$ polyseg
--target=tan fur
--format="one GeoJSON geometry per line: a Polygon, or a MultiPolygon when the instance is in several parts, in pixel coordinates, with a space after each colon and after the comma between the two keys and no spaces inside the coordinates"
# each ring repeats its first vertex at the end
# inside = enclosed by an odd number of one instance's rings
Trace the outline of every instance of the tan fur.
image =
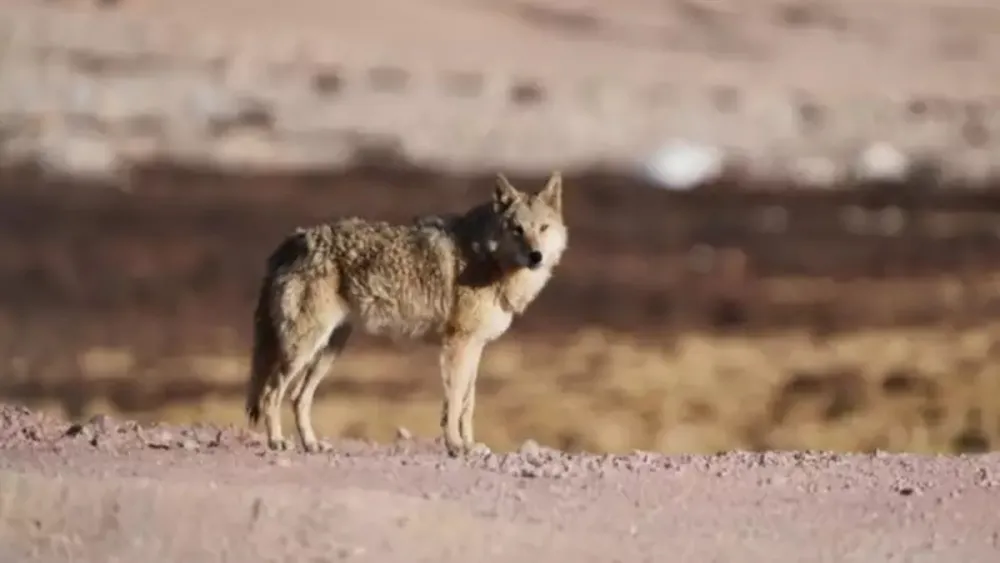
{"type": "Polygon", "coordinates": [[[280,409],[285,393],[290,391],[298,433],[306,452],[325,451],[311,425],[311,407],[315,390],[355,328],[371,334],[434,340],[441,345],[440,366],[444,392],[441,423],[446,448],[451,456],[474,447],[473,419],[476,375],[485,344],[501,336],[542,290],[567,246],[567,231],[562,214],[562,177],[556,172],[541,191],[533,195],[518,191],[500,174],[491,200],[461,214],[417,218],[412,224],[396,225],[353,217],[294,231],[270,255],[255,314],[252,365],[245,409],[252,425],[264,419],[271,449],[289,449],[281,429],[280,409]]]}

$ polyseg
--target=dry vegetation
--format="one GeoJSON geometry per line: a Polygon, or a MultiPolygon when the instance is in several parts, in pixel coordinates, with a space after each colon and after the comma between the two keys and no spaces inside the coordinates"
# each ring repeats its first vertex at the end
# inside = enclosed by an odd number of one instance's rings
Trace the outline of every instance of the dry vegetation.
{"type": "MultiPolygon", "coordinates": [[[[794,332],[752,337],[687,334],[647,343],[597,330],[579,332],[551,342],[524,339],[499,342],[487,353],[480,377],[478,416],[480,436],[497,448],[510,449],[528,437],[562,448],[598,451],[658,450],[668,452],[708,452],[733,449],[827,449],[847,451],[881,449],[922,452],[988,450],[1000,440],[1000,323],[982,327],[949,331],[926,329],[863,331],[855,334],[820,338],[794,332]]],[[[347,353],[328,378],[316,406],[317,427],[325,434],[390,439],[398,425],[428,436],[436,435],[439,389],[432,349],[416,348],[387,349],[361,345],[347,353]]],[[[78,356],[81,374],[90,385],[132,389],[131,402],[203,387],[195,397],[124,415],[148,420],[203,421],[243,424],[241,395],[247,359],[237,356],[184,357],[141,366],[127,349],[90,349],[78,356]]],[[[130,400],[115,404],[99,398],[81,405],[70,400],[79,415],[120,411],[130,400]]],[[[50,399],[37,406],[63,408],[50,399]]]]}
{"type": "MultiPolygon", "coordinates": [[[[995,196],[960,191],[806,194],[789,190],[754,196],[727,191],[677,195],[597,175],[566,178],[573,191],[567,202],[572,232],[570,250],[552,285],[507,336],[488,348],[478,385],[477,432],[495,448],[509,448],[528,438],[567,449],[701,452],[737,448],[964,451],[996,448],[1000,437],[1000,329],[995,196]],[[836,221],[837,207],[864,205],[879,211],[902,195],[902,215],[915,218],[903,229],[880,234],[854,232],[836,221]],[[790,219],[781,234],[763,230],[755,220],[762,207],[786,209],[790,219]],[[950,227],[941,232],[922,227],[921,216],[950,227]],[[691,249],[715,248],[710,261],[691,249]]],[[[241,424],[250,319],[263,259],[280,235],[293,226],[325,219],[333,210],[400,220],[426,209],[458,208],[486,193],[487,178],[444,179],[421,171],[372,171],[322,177],[267,175],[239,178],[153,168],[134,178],[142,190],[129,195],[53,182],[28,172],[0,174],[5,203],[0,215],[0,397],[82,417],[101,411],[144,420],[213,421],[241,424]],[[420,210],[398,196],[399,185],[421,191],[420,210]]],[[[388,440],[401,425],[420,435],[437,435],[440,382],[433,350],[413,345],[392,347],[359,336],[321,389],[316,408],[318,431],[388,440]]]]}

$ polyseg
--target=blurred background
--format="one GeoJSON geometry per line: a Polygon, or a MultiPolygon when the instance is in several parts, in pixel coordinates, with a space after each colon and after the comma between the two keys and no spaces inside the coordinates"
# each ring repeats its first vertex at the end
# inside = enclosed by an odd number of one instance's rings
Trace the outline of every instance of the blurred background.
{"type": "MultiPolygon", "coordinates": [[[[730,449],[810,449],[957,452],[1000,448],[1000,186],[996,181],[1000,9],[976,0],[904,3],[887,0],[589,0],[368,0],[361,2],[230,0],[6,0],[0,17],[0,398],[80,419],[102,412],[135,419],[242,424],[253,306],[267,254],[293,228],[350,214],[404,221],[420,213],[455,211],[487,197],[497,171],[523,189],[539,189],[552,169],[563,169],[570,248],[551,285],[508,334],[487,349],[477,387],[477,437],[499,450],[529,439],[566,450],[708,452],[730,449]]],[[[440,384],[434,348],[358,336],[317,393],[316,427],[324,435],[390,439],[401,426],[419,435],[437,436],[440,384]]]]}

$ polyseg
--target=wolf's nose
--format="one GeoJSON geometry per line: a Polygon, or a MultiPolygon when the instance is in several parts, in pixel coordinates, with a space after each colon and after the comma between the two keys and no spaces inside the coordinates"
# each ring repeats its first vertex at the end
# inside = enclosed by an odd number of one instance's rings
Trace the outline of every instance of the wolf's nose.
{"type": "Polygon", "coordinates": [[[537,251],[531,251],[529,255],[529,267],[536,267],[541,264],[543,257],[541,252],[537,251]]]}

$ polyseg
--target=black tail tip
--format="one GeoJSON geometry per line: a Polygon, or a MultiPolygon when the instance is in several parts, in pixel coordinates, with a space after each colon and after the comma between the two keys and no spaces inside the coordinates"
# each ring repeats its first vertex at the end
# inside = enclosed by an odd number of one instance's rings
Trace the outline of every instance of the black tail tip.
{"type": "Polygon", "coordinates": [[[246,407],[246,413],[247,419],[251,426],[256,426],[259,422],[261,414],[259,408],[254,406],[252,407],[246,407]]]}

